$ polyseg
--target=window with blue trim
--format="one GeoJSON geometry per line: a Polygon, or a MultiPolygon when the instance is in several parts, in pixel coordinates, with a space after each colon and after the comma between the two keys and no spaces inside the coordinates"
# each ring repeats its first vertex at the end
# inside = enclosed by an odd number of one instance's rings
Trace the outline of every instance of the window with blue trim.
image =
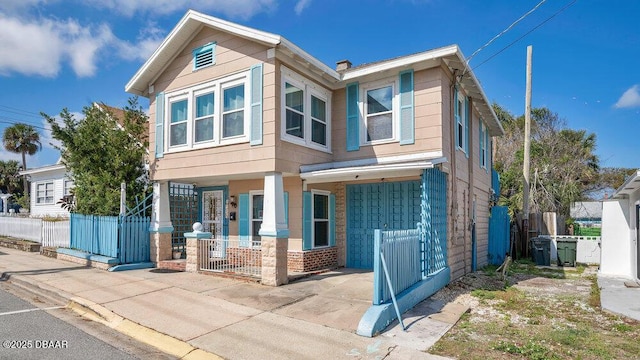
{"type": "Polygon", "coordinates": [[[193,55],[193,70],[198,70],[205,67],[211,66],[215,64],[215,43],[210,43],[201,47],[194,49],[192,53],[193,55]]]}
{"type": "Polygon", "coordinates": [[[329,207],[329,192],[312,191],[313,199],[313,248],[329,246],[330,222],[329,217],[330,208],[329,207]]]}
{"type": "Polygon", "coordinates": [[[487,170],[488,157],[488,153],[487,148],[488,144],[488,132],[485,124],[481,120],[479,129],[480,133],[479,139],[480,141],[480,167],[487,170]]]}

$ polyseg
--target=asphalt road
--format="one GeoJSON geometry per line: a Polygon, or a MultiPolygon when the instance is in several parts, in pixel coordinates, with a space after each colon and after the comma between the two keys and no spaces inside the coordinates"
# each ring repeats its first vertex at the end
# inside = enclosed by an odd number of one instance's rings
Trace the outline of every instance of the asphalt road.
{"type": "Polygon", "coordinates": [[[85,320],[59,304],[6,283],[0,283],[0,359],[95,359],[113,360],[118,359],[171,359],[173,358],[149,346],[142,344],[103,325],[85,320]]]}

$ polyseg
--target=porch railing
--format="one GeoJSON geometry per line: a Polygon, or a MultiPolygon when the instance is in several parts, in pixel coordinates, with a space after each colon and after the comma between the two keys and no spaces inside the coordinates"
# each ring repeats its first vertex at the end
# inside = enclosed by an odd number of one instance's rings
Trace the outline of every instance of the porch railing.
{"type": "Polygon", "coordinates": [[[375,230],[374,235],[374,295],[373,304],[378,305],[389,300],[395,295],[400,293],[418,282],[422,280],[421,257],[421,235],[419,229],[411,229],[407,230],[397,230],[387,231],[375,230]],[[383,256],[388,272],[388,277],[391,283],[387,283],[383,267],[383,256]]]}
{"type": "Polygon", "coordinates": [[[225,238],[207,239],[198,239],[199,270],[206,271],[229,273],[244,276],[257,277],[261,277],[262,260],[261,247],[261,242],[253,240],[248,243],[246,239],[241,241],[237,238],[223,237],[225,238]]]}

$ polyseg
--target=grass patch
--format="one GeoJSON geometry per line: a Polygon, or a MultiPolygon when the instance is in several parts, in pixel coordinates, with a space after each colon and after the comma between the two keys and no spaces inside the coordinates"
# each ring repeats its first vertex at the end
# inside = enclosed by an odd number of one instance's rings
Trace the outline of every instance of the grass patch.
{"type": "MultiPolygon", "coordinates": [[[[496,277],[486,276],[477,282],[478,288],[469,290],[470,295],[479,300],[479,305],[472,307],[471,311],[465,314],[456,325],[428,351],[434,354],[463,359],[479,360],[494,359],[580,359],[589,360],[612,359],[636,359],[640,353],[640,323],[600,311],[600,290],[594,275],[586,275],[585,267],[576,269],[571,277],[561,277],[549,282],[552,291],[539,290],[528,287],[518,287],[518,280],[510,287],[499,289],[501,282],[496,277]],[[588,290],[579,285],[587,285],[584,280],[589,280],[592,287],[588,290]],[[562,286],[563,281],[569,286],[562,286]]],[[[514,269],[520,272],[539,275],[533,264],[518,262],[514,269]]],[[[514,275],[511,280],[518,278],[514,275]]]]}

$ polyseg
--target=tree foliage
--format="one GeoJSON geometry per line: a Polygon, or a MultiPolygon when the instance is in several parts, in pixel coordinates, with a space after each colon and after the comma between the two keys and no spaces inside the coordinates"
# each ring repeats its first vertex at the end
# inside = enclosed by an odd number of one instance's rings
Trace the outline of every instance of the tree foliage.
{"type": "Polygon", "coordinates": [[[130,99],[122,114],[114,114],[110,107],[103,105],[86,106],[83,110],[84,119],[78,120],[64,108],[60,114],[63,124],[61,125],[52,117],[42,114],[52,128],[52,136],[61,142],[62,161],[75,185],[74,191],[76,211],[84,214],[107,215],[115,215],[119,213],[120,199],[120,187],[122,182],[126,183],[127,203],[129,207],[135,206],[135,196],[142,197],[147,190],[148,178],[145,164],[146,150],[148,143],[144,134],[148,118],[135,97],[130,99]],[[118,123],[118,116],[122,117],[118,123]]]}
{"type": "MultiPolygon", "coordinates": [[[[595,189],[599,181],[599,160],[595,154],[596,144],[596,135],[582,130],[575,130],[567,128],[565,123],[557,114],[546,108],[532,109],[530,165],[530,212],[552,211],[568,217],[570,207],[573,202],[584,200],[589,192],[595,189]]],[[[501,194],[500,203],[509,207],[512,214],[522,211],[523,190],[524,128],[524,116],[515,117],[494,102],[493,107],[505,130],[505,135],[496,139],[495,167],[501,176],[501,194]]]]}
{"type": "Polygon", "coordinates": [[[0,161],[0,192],[4,193],[17,194],[23,192],[23,185],[20,179],[19,170],[19,165],[18,161],[12,160],[7,161],[0,161]]]}
{"type": "MultiPolygon", "coordinates": [[[[3,134],[3,144],[6,150],[15,153],[21,154],[22,160],[22,166],[25,171],[27,168],[26,159],[26,155],[34,155],[41,147],[40,136],[33,126],[23,123],[19,123],[6,128],[3,134]]],[[[27,195],[29,192],[27,178],[23,176],[23,188],[27,195]]]]}

